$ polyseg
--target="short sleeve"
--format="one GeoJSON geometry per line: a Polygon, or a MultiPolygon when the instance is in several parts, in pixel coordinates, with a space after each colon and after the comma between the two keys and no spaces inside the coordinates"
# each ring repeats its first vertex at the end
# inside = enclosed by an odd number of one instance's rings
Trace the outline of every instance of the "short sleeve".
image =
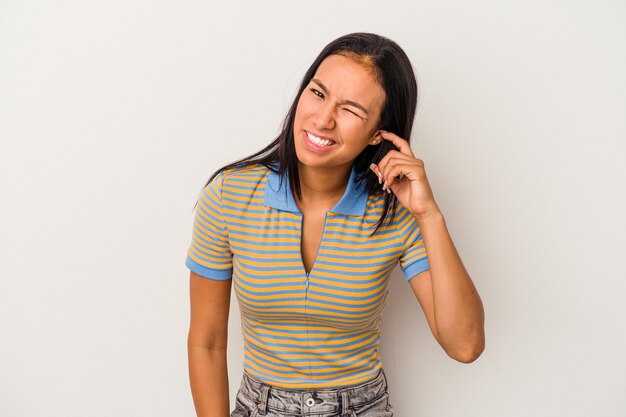
{"type": "Polygon", "coordinates": [[[223,280],[230,279],[232,274],[232,255],[229,243],[228,232],[224,218],[221,201],[221,190],[224,178],[223,171],[211,181],[203,190],[198,201],[193,226],[192,240],[188,249],[185,265],[193,272],[208,279],[223,280]]]}
{"type": "Polygon", "coordinates": [[[400,222],[405,243],[405,248],[403,253],[400,258],[400,265],[406,280],[407,281],[422,272],[429,269],[429,264],[425,245],[422,236],[421,230],[414,216],[409,213],[405,208],[397,212],[400,222]]]}

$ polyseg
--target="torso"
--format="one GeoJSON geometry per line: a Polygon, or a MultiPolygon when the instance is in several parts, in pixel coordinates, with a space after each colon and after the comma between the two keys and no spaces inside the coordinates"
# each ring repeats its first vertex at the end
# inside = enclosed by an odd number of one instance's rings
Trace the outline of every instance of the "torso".
{"type": "Polygon", "coordinates": [[[301,183],[303,198],[296,203],[303,215],[301,234],[301,254],[302,260],[306,273],[309,274],[314,266],[321,243],[324,232],[327,213],[330,210],[339,202],[345,191],[347,183],[339,190],[333,190],[334,196],[322,196],[318,194],[314,196],[309,194],[307,199],[306,191],[302,185],[303,181],[301,177],[301,183]]]}
{"type": "Polygon", "coordinates": [[[383,227],[375,237],[370,236],[383,204],[383,197],[364,196],[352,191],[350,207],[335,207],[340,200],[320,202],[320,198],[313,198],[303,205],[297,205],[289,193],[287,181],[282,182],[264,167],[237,168],[224,174],[222,182],[216,181],[202,201],[196,241],[190,251],[195,261],[212,273],[222,272],[230,265],[234,290],[240,307],[245,354],[245,369],[257,378],[285,388],[334,388],[370,380],[380,367],[379,345],[382,311],[388,297],[387,283],[392,267],[404,258],[406,266],[425,258],[425,250],[418,245],[408,246],[419,229],[411,216],[401,209],[395,218],[393,226],[383,227]],[[209,239],[212,246],[225,249],[213,252],[204,239],[209,239]],[[293,361],[293,352],[301,352],[301,360],[293,361]]]}
{"type": "Polygon", "coordinates": [[[310,273],[318,253],[325,225],[326,211],[322,210],[309,210],[303,211],[301,246],[301,254],[306,273],[310,273]]]}

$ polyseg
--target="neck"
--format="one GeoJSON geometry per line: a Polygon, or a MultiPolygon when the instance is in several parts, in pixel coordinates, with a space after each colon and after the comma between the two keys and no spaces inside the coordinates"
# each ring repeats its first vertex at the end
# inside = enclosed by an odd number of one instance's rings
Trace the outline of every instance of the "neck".
{"type": "Polygon", "coordinates": [[[299,203],[306,206],[324,206],[328,209],[332,208],[342,197],[347,186],[350,174],[351,167],[349,166],[332,170],[326,169],[311,168],[299,164],[299,175],[302,199],[299,203]]]}

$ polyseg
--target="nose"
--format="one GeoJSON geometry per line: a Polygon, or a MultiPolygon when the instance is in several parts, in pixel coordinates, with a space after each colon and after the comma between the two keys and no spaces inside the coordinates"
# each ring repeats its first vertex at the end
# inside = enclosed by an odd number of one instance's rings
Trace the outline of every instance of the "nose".
{"type": "Polygon", "coordinates": [[[335,125],[336,108],[333,102],[328,101],[318,107],[315,119],[314,118],[315,127],[321,130],[324,129],[334,129],[335,125]]]}

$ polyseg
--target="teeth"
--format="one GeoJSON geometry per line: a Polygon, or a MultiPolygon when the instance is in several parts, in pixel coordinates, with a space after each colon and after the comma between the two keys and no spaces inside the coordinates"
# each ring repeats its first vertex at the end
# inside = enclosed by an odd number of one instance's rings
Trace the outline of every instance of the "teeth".
{"type": "Polygon", "coordinates": [[[307,132],[307,137],[314,143],[320,146],[328,146],[334,143],[334,142],[330,140],[322,139],[311,134],[307,132]]]}

